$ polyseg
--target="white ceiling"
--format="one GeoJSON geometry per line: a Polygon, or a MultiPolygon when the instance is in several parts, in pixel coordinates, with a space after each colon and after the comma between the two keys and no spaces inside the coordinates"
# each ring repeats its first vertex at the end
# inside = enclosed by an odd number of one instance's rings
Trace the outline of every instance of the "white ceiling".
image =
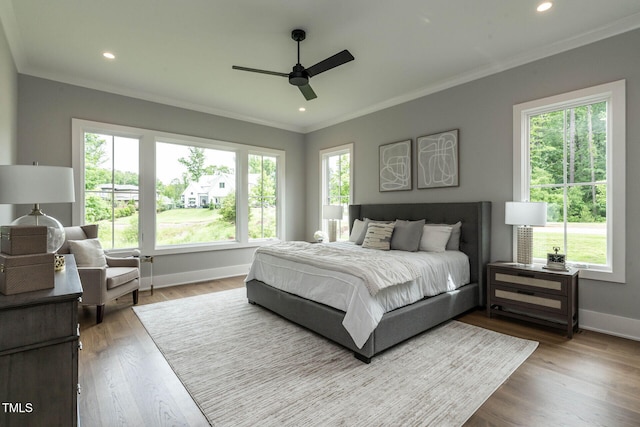
{"type": "Polygon", "coordinates": [[[535,9],[540,0],[413,0],[387,1],[355,0],[0,0],[0,17],[19,72],[25,74],[301,132],[312,131],[559,52],[640,27],[640,0],[556,0],[550,11],[540,14],[535,9]],[[285,78],[232,70],[232,64],[289,73],[296,60],[296,44],[289,36],[294,27],[307,30],[307,39],[301,43],[301,62],[306,68],[346,48],[356,60],[311,78],[310,83],[319,97],[309,102],[285,78]],[[117,59],[109,61],[102,57],[102,51],[113,51],[117,59]],[[308,110],[302,114],[298,108],[303,106],[308,110]]]}

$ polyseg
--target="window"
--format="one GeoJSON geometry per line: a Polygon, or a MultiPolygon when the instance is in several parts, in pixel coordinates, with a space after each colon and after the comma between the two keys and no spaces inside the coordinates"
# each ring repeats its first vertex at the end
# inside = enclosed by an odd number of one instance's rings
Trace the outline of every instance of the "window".
{"type": "MultiPolygon", "coordinates": [[[[339,205],[343,206],[343,219],[339,221],[337,229],[337,240],[347,240],[349,235],[348,212],[348,207],[352,202],[352,176],[353,144],[348,144],[343,146],[327,149],[320,152],[321,185],[320,218],[322,218],[322,214],[321,210],[323,205],[339,205]]],[[[325,233],[328,229],[328,220],[323,220],[322,224],[322,228],[325,233]]]]}
{"type": "Polygon", "coordinates": [[[139,140],[110,134],[103,134],[84,132],[84,195],[85,205],[83,223],[98,223],[99,236],[102,246],[106,249],[136,248],[138,245],[139,166],[138,158],[139,148],[139,140]]]}
{"type": "Polygon", "coordinates": [[[72,119],[74,170],[85,172],[75,175],[77,188],[85,188],[83,195],[74,205],[72,219],[74,224],[99,223],[100,240],[107,249],[123,250],[139,248],[146,254],[188,252],[199,250],[221,249],[255,245],[259,239],[285,239],[282,227],[284,204],[284,151],[239,144],[82,120],[72,119]]]}
{"type": "Polygon", "coordinates": [[[272,238],[277,236],[277,158],[273,156],[262,155],[258,154],[249,154],[249,195],[248,204],[249,208],[248,212],[249,234],[249,239],[259,239],[272,238]]]}
{"type": "Polygon", "coordinates": [[[546,255],[556,247],[566,254],[568,263],[582,269],[581,277],[620,282],[625,280],[625,101],[625,81],[611,83],[514,106],[514,200],[544,201],[548,204],[547,226],[536,228],[534,235],[534,261],[546,263],[546,255]]]}
{"type": "Polygon", "coordinates": [[[205,148],[185,143],[168,142],[161,139],[156,142],[156,180],[156,220],[155,247],[196,244],[230,241],[236,241],[236,223],[235,186],[236,152],[228,150],[205,148]],[[230,184],[227,189],[224,184],[230,184]]]}

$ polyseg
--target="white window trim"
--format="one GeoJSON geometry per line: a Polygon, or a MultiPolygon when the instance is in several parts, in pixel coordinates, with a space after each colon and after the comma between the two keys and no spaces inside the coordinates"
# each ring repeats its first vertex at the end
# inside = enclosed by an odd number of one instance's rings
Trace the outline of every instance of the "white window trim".
{"type": "MultiPolygon", "coordinates": [[[[72,118],[72,164],[74,171],[74,181],[76,201],[72,206],[72,224],[76,225],[83,224],[84,218],[84,179],[84,136],[85,132],[110,134],[139,140],[140,160],[139,216],[145,219],[139,221],[140,251],[149,255],[199,252],[204,251],[260,246],[276,240],[286,240],[286,232],[284,224],[285,198],[285,151],[254,146],[145,129],[72,118]],[[156,223],[155,210],[156,206],[155,195],[155,145],[157,141],[190,145],[214,149],[227,149],[235,151],[237,157],[236,188],[243,189],[243,195],[248,195],[248,181],[245,173],[248,169],[248,153],[274,156],[278,158],[278,188],[277,192],[278,204],[277,212],[279,223],[277,239],[249,239],[246,221],[236,221],[236,242],[222,242],[200,243],[188,245],[155,247],[155,235],[156,223]]],[[[237,197],[236,218],[247,218],[248,202],[245,197],[237,197]]]]}
{"type": "Polygon", "coordinates": [[[350,159],[349,169],[350,179],[350,187],[349,199],[350,203],[353,203],[354,187],[354,144],[352,143],[342,145],[321,150],[320,150],[319,154],[320,186],[320,201],[318,209],[318,217],[320,220],[320,229],[327,231],[328,229],[328,221],[322,219],[322,208],[325,203],[327,197],[325,184],[327,177],[327,172],[324,161],[325,157],[337,155],[345,153],[349,153],[350,159]]]}
{"type": "Polygon", "coordinates": [[[515,105],[513,109],[513,200],[520,201],[528,198],[528,180],[523,179],[523,171],[527,170],[529,162],[529,153],[526,146],[528,130],[529,116],[568,107],[572,105],[581,105],[606,99],[608,103],[608,133],[609,137],[607,151],[607,225],[608,247],[607,259],[612,261],[609,269],[580,268],[580,278],[624,283],[626,279],[626,248],[625,244],[626,226],[626,174],[625,170],[626,156],[626,112],[625,79],[609,83],[515,105]]]}

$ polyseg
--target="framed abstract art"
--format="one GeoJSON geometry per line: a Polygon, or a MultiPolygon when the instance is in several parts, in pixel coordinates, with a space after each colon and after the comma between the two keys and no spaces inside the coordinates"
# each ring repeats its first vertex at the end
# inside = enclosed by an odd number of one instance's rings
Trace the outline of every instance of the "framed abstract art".
{"type": "Polygon", "coordinates": [[[448,131],[417,138],[416,148],[417,189],[423,189],[459,186],[459,160],[458,129],[448,131]]]}
{"type": "Polygon", "coordinates": [[[381,145],[379,148],[379,191],[384,192],[391,191],[412,190],[412,139],[381,145]]]}

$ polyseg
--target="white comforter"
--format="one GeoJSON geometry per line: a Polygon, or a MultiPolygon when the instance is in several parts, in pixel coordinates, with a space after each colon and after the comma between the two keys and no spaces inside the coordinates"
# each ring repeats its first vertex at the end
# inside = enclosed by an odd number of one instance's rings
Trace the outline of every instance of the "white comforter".
{"type": "MultiPolygon", "coordinates": [[[[385,288],[372,297],[362,278],[343,271],[332,270],[330,266],[323,267],[317,264],[299,263],[287,258],[278,257],[270,251],[266,253],[256,253],[246,281],[256,279],[282,290],[332,307],[345,312],[343,324],[358,348],[362,347],[379,322],[384,313],[417,301],[427,296],[432,296],[448,291],[452,291],[469,282],[470,277],[468,256],[458,251],[447,251],[442,253],[390,251],[393,255],[406,257],[412,264],[419,266],[421,277],[402,284],[385,288]]],[[[364,248],[349,242],[336,242],[328,244],[345,251],[345,257],[369,252],[379,256],[380,251],[364,248]]]]}

